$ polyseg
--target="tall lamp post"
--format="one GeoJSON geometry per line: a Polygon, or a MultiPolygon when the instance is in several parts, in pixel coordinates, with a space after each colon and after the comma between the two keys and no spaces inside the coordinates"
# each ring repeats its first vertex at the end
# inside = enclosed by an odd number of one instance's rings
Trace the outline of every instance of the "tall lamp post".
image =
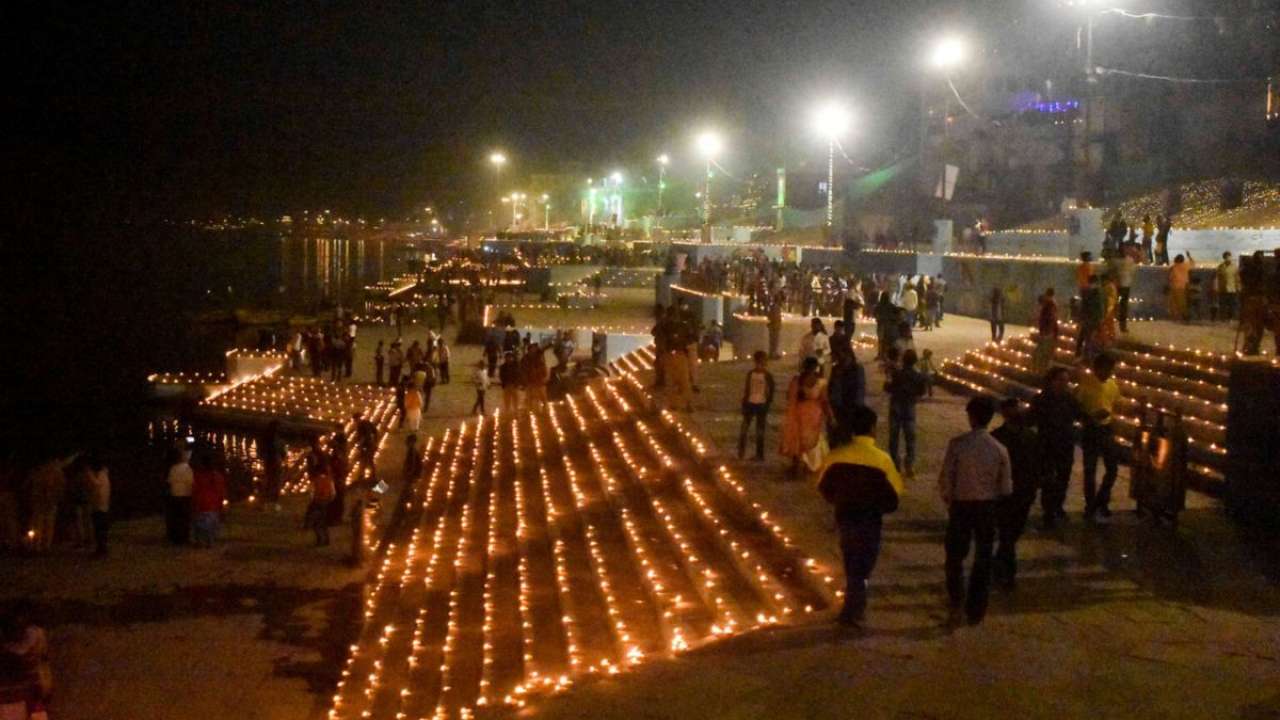
{"type": "MultiPolygon", "coordinates": [[[[938,41],[931,50],[928,59],[931,68],[943,74],[949,85],[951,72],[962,63],[967,56],[968,50],[964,40],[956,36],[947,36],[938,41]]],[[[943,207],[947,203],[946,183],[946,167],[945,156],[942,156],[939,193],[943,207]]],[[[925,135],[927,124],[922,124],[920,143],[922,173],[924,168],[925,135]]],[[[944,137],[949,136],[949,101],[945,104],[943,117],[944,137]]]]}
{"type": "Polygon", "coordinates": [[[696,144],[699,154],[704,158],[706,166],[703,195],[703,215],[704,225],[710,226],[711,193],[710,188],[712,176],[712,163],[723,148],[723,142],[719,134],[713,131],[705,131],[697,137],[696,144]]]}
{"type": "Polygon", "coordinates": [[[829,238],[833,228],[834,208],[834,147],[840,136],[847,132],[850,121],[850,113],[841,103],[830,101],[818,106],[813,117],[814,127],[820,136],[827,140],[828,148],[828,168],[827,191],[826,225],[829,238]]]}
{"type": "Polygon", "coordinates": [[[669,165],[670,159],[668,155],[664,153],[655,158],[658,166],[659,172],[657,196],[657,209],[656,213],[659,219],[659,224],[662,215],[663,205],[663,194],[665,187],[665,174],[667,166],[669,165]]]}
{"type": "Polygon", "coordinates": [[[549,200],[549,195],[545,193],[541,195],[540,199],[544,206],[544,231],[549,231],[549,211],[551,207],[549,200]]]}
{"type": "MultiPolygon", "coordinates": [[[[506,155],[500,151],[495,151],[490,154],[488,159],[494,170],[494,187],[495,193],[500,185],[500,177],[502,169],[508,161],[506,155]]],[[[495,231],[498,223],[497,215],[494,216],[495,231]]]]}

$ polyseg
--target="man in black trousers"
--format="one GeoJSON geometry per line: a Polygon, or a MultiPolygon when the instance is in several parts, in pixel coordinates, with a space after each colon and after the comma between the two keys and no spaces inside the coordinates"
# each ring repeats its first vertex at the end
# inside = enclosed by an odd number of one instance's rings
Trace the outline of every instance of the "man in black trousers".
{"type": "Polygon", "coordinates": [[[1009,456],[1006,450],[986,429],[996,411],[990,397],[975,397],[965,406],[971,430],[950,440],[939,477],[939,493],[950,511],[945,540],[946,561],[945,565],[951,624],[958,624],[962,611],[970,625],[981,624],[987,608],[992,554],[996,529],[996,508],[1000,499],[1011,494],[1013,489],[1009,456]],[[966,592],[964,562],[972,545],[975,555],[966,592]]]}
{"type": "Polygon", "coordinates": [[[1014,492],[1000,500],[997,509],[997,542],[992,569],[992,578],[997,587],[1010,592],[1014,588],[1017,568],[1016,557],[1016,544],[1025,530],[1029,512],[1035,498],[1039,482],[1041,467],[1036,458],[1037,438],[1035,431],[1026,424],[1020,401],[1015,398],[1006,398],[1000,404],[1000,412],[1004,422],[990,434],[1003,445],[1009,455],[1014,492]]]}
{"type": "Polygon", "coordinates": [[[1069,371],[1064,367],[1054,367],[1047,373],[1045,386],[1032,401],[1028,421],[1037,431],[1037,461],[1044,469],[1041,503],[1045,530],[1052,530],[1066,518],[1064,503],[1067,494],[1074,461],[1076,429],[1075,422],[1083,416],[1079,403],[1071,393],[1069,371]]]}

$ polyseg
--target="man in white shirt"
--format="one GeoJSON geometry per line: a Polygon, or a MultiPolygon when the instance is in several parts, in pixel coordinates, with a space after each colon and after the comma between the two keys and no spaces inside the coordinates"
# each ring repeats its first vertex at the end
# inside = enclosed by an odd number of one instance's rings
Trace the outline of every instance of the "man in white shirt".
{"type": "Polygon", "coordinates": [[[168,496],[166,503],[166,525],[168,541],[176,545],[183,545],[189,543],[191,520],[191,497],[194,478],[192,469],[189,463],[191,455],[190,450],[182,450],[176,462],[170,467],[167,477],[168,496]]]}
{"type": "Polygon", "coordinates": [[[919,297],[915,287],[908,283],[901,293],[900,300],[900,305],[906,313],[906,321],[908,325],[914,328],[916,323],[916,315],[919,304],[919,297]]]}
{"type": "Polygon", "coordinates": [[[801,337],[799,352],[799,361],[801,368],[806,358],[814,358],[819,362],[819,371],[825,375],[826,362],[830,352],[830,342],[821,319],[815,317],[811,321],[811,330],[801,337]]]}
{"type": "Polygon", "coordinates": [[[972,430],[950,439],[939,478],[940,495],[950,511],[945,539],[946,581],[953,624],[963,611],[971,625],[982,623],[987,607],[992,558],[996,529],[996,501],[1013,493],[1011,464],[1006,448],[986,430],[996,410],[992,399],[985,397],[974,397],[965,407],[972,430]],[[963,562],[973,545],[974,558],[966,594],[963,562]]]}

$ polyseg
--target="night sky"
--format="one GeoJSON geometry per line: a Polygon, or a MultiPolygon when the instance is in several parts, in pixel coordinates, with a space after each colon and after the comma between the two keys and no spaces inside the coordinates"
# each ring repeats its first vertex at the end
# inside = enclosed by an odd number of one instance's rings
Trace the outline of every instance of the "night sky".
{"type": "Polygon", "coordinates": [[[485,177],[483,159],[492,145],[508,150],[516,172],[553,171],[566,159],[593,168],[648,160],[662,149],[687,160],[692,133],[705,123],[726,129],[733,154],[817,153],[805,117],[814,100],[830,94],[854,99],[863,121],[862,140],[872,143],[910,101],[910,85],[924,31],[949,24],[946,11],[968,3],[726,0],[694,3],[624,1],[503,3],[473,1],[450,3],[159,3],[44,3],[14,31],[14,109],[23,126],[16,170],[26,189],[73,211],[185,217],[226,212],[267,214],[306,207],[327,207],[372,215],[397,212],[429,199],[454,202],[485,177]]]}

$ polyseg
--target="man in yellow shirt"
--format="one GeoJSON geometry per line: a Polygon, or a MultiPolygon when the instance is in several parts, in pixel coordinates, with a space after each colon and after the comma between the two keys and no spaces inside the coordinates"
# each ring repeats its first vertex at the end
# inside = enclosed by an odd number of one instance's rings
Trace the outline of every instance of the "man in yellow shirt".
{"type": "Polygon", "coordinates": [[[1075,396],[1085,416],[1081,440],[1086,507],[1084,515],[1087,522],[1110,518],[1109,499],[1118,471],[1118,459],[1112,424],[1115,404],[1120,399],[1120,390],[1112,375],[1116,362],[1112,356],[1102,353],[1093,360],[1092,370],[1080,373],[1075,396]],[[1094,484],[1098,459],[1103,461],[1104,473],[1101,486],[1094,484]]]}
{"type": "Polygon", "coordinates": [[[896,511],[903,488],[902,480],[889,456],[875,446],[874,431],[877,418],[875,411],[858,404],[850,414],[849,427],[842,429],[855,437],[851,442],[835,449],[828,455],[820,472],[818,488],[826,500],[834,506],[846,578],[844,606],[838,618],[839,624],[858,627],[864,619],[869,579],[881,548],[882,515],[896,511]]]}
{"type": "Polygon", "coordinates": [[[1196,265],[1189,251],[1184,255],[1180,254],[1176,256],[1168,271],[1169,303],[1170,320],[1180,322],[1189,322],[1187,295],[1191,269],[1196,265]]]}

